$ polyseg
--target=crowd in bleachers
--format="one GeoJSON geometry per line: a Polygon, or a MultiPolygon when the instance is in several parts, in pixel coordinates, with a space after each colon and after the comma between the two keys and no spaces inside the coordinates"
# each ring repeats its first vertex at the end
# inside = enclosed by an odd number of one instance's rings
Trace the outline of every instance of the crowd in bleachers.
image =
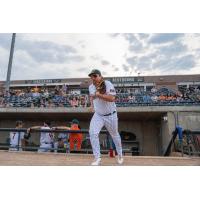
{"type": "Polygon", "coordinates": [[[138,89],[131,91],[126,89],[120,90],[117,91],[117,97],[116,102],[117,106],[126,106],[133,105],[131,106],[138,105],[195,105],[199,105],[200,103],[200,87],[179,88],[179,90],[175,91],[171,89],[167,88],[160,88],[159,90],[154,87],[149,91],[146,91],[138,89]]]}
{"type": "Polygon", "coordinates": [[[78,94],[72,90],[68,91],[66,85],[61,86],[63,87],[57,86],[54,87],[56,88],[50,88],[44,87],[40,88],[36,87],[32,88],[20,89],[21,90],[11,89],[8,93],[8,91],[0,93],[0,107],[32,107],[30,108],[38,107],[42,107],[46,108],[53,107],[87,107],[89,102],[88,99],[88,95],[84,94],[82,95],[78,94]]]}
{"type": "MultiPolygon", "coordinates": [[[[0,107],[31,107],[29,108],[40,107],[46,108],[55,107],[86,107],[90,106],[88,91],[86,94],[81,94],[81,92],[75,92],[71,89],[67,88],[67,85],[57,86],[53,88],[44,87],[38,88],[38,87],[22,89],[12,89],[8,92],[0,91],[0,107]]],[[[200,86],[195,86],[197,87],[181,88],[180,86],[179,90],[175,91],[168,88],[163,88],[157,89],[154,87],[150,90],[145,91],[142,89],[129,89],[125,88],[121,89],[116,89],[117,94],[116,98],[116,102],[117,106],[126,106],[149,105],[200,105],[200,86]]]]}

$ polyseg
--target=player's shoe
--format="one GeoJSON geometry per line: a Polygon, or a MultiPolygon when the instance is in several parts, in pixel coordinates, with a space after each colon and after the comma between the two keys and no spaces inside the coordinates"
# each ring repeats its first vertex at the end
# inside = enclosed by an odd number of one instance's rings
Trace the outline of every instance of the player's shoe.
{"type": "Polygon", "coordinates": [[[119,165],[123,164],[124,160],[122,156],[118,156],[117,158],[117,162],[119,165]]]}
{"type": "Polygon", "coordinates": [[[101,158],[98,158],[94,160],[91,164],[93,166],[99,166],[101,162],[101,158]]]}

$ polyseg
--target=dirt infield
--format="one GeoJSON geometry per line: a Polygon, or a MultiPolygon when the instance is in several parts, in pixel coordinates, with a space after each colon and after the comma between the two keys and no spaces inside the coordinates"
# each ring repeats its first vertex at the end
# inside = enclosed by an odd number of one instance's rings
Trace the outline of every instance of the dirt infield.
{"type": "MultiPolygon", "coordinates": [[[[65,154],[57,153],[58,154],[50,153],[25,152],[14,152],[0,151],[0,165],[3,166],[86,166],[90,165],[90,164],[93,159],[93,155],[81,154],[71,154],[66,156],[65,154]]],[[[124,166],[200,166],[200,157],[160,157],[140,156],[124,156],[124,166]]],[[[102,165],[107,166],[111,166],[118,165],[115,158],[111,158],[106,155],[103,155],[102,160],[102,165]]]]}

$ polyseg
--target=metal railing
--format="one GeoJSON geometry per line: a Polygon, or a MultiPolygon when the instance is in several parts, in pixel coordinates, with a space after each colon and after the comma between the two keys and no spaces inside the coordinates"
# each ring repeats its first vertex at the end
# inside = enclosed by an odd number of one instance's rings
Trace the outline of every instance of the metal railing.
{"type": "Polygon", "coordinates": [[[183,130],[183,132],[181,127],[176,127],[175,131],[173,131],[171,139],[170,139],[167,147],[163,154],[165,156],[169,156],[171,152],[172,148],[173,145],[176,152],[181,152],[182,157],[185,153],[186,154],[190,156],[195,155],[200,156],[200,130],[192,130],[194,131],[188,130],[183,130]],[[178,139],[177,137],[178,135],[178,139]]]}
{"type": "Polygon", "coordinates": [[[181,142],[181,149],[182,155],[185,153],[187,153],[189,156],[196,155],[200,156],[200,130],[192,130],[194,131],[188,130],[184,130],[183,133],[183,137],[184,137],[181,142]],[[184,138],[186,143],[184,146],[183,140],[184,142],[184,138]]]}
{"type": "MultiPolygon", "coordinates": [[[[67,151],[66,147],[64,148],[56,148],[52,147],[52,148],[41,147],[38,145],[34,146],[28,145],[29,146],[24,146],[20,145],[20,135],[23,133],[27,133],[27,128],[0,128],[0,133],[12,132],[16,132],[19,133],[18,140],[18,145],[12,146],[10,144],[6,143],[0,143],[0,149],[9,149],[7,150],[14,148],[18,151],[23,150],[36,151],[40,149],[42,149],[50,151],[55,151],[53,150],[61,151],[65,153],[75,152],[78,153],[92,153],[92,149],[90,148],[83,149],[77,150],[67,151]]],[[[86,135],[90,133],[89,132],[87,129],[75,130],[70,130],[54,129],[56,130],[50,129],[30,129],[30,133],[45,133],[43,132],[50,133],[64,133],[68,134],[77,133],[81,133],[86,135]]],[[[138,150],[134,149],[123,149],[123,153],[130,153],[133,155],[139,154],[139,148],[138,150]]],[[[112,147],[111,144],[113,142],[108,141],[108,146],[107,144],[108,149],[101,149],[101,153],[105,153],[110,151],[110,149],[114,149],[113,145],[112,147]]],[[[104,134],[108,135],[108,140],[111,140],[111,136],[109,134],[107,130],[101,130],[100,134],[104,134]]],[[[88,140],[88,143],[90,143],[89,138],[87,136],[85,140],[88,140]]]]}

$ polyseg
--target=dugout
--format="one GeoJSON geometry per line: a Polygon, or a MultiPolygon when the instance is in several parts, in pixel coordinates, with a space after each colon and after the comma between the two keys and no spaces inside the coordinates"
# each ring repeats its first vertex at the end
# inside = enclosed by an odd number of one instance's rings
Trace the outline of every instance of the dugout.
{"type": "MultiPolygon", "coordinates": [[[[166,148],[168,144],[176,124],[178,123],[183,126],[184,129],[188,129],[193,130],[193,128],[200,129],[200,108],[195,106],[185,107],[165,106],[161,107],[153,106],[141,106],[139,107],[117,108],[118,112],[119,122],[119,132],[124,131],[134,133],[136,140],[139,144],[139,155],[151,156],[155,156],[162,155],[166,148]]],[[[92,116],[92,113],[89,112],[87,108],[33,108],[35,109],[27,108],[0,108],[0,128],[15,128],[15,121],[19,119],[24,121],[26,127],[42,125],[42,122],[47,119],[51,121],[53,126],[69,125],[69,123],[73,118],[77,118],[80,122],[81,128],[85,129],[89,129],[89,123],[92,116]]],[[[39,140],[40,136],[39,133],[34,133],[31,138],[31,142],[39,145],[39,140]]],[[[0,143],[6,143],[8,137],[8,133],[4,133],[0,132],[0,143]]],[[[101,137],[101,141],[105,140],[103,134],[101,137]]]]}

